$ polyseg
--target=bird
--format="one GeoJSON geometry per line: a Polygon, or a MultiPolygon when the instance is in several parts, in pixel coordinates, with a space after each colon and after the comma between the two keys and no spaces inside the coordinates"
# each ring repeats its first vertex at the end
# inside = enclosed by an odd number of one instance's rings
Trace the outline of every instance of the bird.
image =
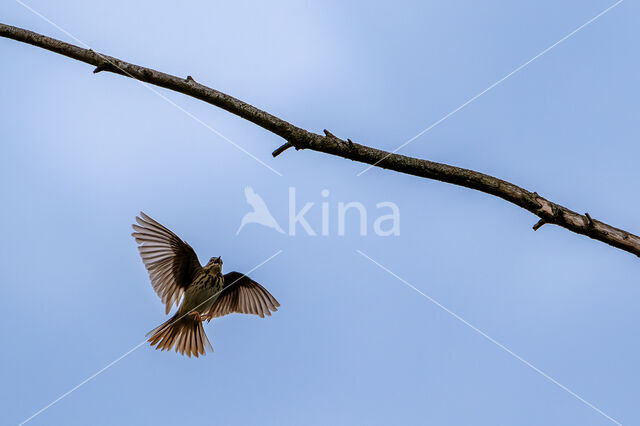
{"type": "Polygon", "coordinates": [[[222,257],[211,257],[208,263],[203,267],[200,263],[194,249],[170,230],[141,211],[132,227],[136,231],[132,233],[154,289],[165,305],[165,314],[169,314],[174,304],[178,307],[176,313],[165,322],[149,332],[146,336],[150,345],[162,350],[170,350],[175,347],[175,351],[183,355],[198,357],[213,350],[203,327],[203,321],[234,313],[254,314],[263,318],[276,311],[280,304],[264,287],[244,274],[237,272],[222,273],[222,257]]]}
{"type": "Polygon", "coordinates": [[[284,232],[270,212],[264,200],[254,191],[252,187],[248,186],[245,189],[245,197],[248,203],[253,209],[253,211],[246,213],[243,217],[239,228],[236,233],[237,236],[247,223],[257,223],[270,228],[275,229],[278,233],[284,234],[284,232]]]}

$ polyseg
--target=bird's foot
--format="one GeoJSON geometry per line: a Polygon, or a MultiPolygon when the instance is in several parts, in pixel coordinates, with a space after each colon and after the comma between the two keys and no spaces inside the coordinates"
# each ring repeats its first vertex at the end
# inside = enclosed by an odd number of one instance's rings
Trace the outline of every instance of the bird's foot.
{"type": "Polygon", "coordinates": [[[195,320],[202,322],[203,320],[203,316],[198,312],[193,311],[195,312],[191,312],[187,315],[193,316],[197,319],[195,320]]]}
{"type": "Polygon", "coordinates": [[[195,317],[198,321],[202,322],[206,320],[209,321],[213,318],[212,317],[210,314],[207,314],[203,315],[198,312],[194,311],[195,312],[191,312],[187,315],[191,315],[195,317]]]}

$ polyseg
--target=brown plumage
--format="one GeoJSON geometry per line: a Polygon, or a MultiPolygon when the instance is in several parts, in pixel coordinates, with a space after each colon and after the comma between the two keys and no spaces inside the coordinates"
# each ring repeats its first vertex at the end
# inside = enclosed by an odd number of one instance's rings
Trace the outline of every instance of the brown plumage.
{"type": "Polygon", "coordinates": [[[144,264],[148,271],[154,289],[165,305],[166,313],[170,311],[173,304],[180,306],[174,316],[148,333],[150,345],[162,350],[170,350],[175,347],[176,352],[197,357],[213,350],[202,325],[203,320],[209,320],[235,312],[258,315],[262,317],[271,315],[271,311],[277,311],[279,303],[265,288],[245,275],[238,272],[222,273],[222,258],[213,256],[206,266],[202,267],[193,248],[167,228],[141,212],[140,217],[136,217],[137,224],[132,225],[135,231],[132,235],[136,240],[144,264]]]}

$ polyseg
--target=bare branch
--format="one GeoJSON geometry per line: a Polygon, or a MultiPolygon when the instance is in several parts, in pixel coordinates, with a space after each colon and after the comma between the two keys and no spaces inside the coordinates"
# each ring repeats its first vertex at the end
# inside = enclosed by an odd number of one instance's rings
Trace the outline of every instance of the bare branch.
{"type": "Polygon", "coordinates": [[[482,173],[449,165],[387,152],[336,137],[325,129],[324,136],[307,131],[238,99],[198,83],[192,77],[182,78],[127,62],[23,29],[0,23],[0,36],[30,44],[95,66],[95,74],[102,71],[115,73],[185,94],[226,110],[251,122],[285,139],[286,143],[273,152],[274,158],[289,148],[309,149],[399,172],[462,186],[496,196],[527,210],[541,219],[533,228],[538,229],[545,224],[554,224],[628,252],[640,256],[640,237],[593,219],[588,214],[582,215],[511,183],[482,173]]]}

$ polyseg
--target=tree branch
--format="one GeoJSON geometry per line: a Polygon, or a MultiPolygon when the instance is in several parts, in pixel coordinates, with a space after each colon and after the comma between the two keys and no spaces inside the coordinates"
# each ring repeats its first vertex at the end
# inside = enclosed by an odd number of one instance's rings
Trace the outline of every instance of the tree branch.
{"type": "Polygon", "coordinates": [[[285,139],[286,143],[272,153],[275,158],[290,147],[313,150],[399,172],[462,186],[496,196],[527,210],[540,218],[533,230],[538,229],[545,224],[554,224],[628,252],[640,256],[640,237],[593,219],[589,214],[582,215],[511,183],[485,174],[466,169],[388,152],[338,138],[325,129],[324,136],[310,132],[226,94],[198,83],[192,77],[182,78],[130,63],[20,28],[0,23],[0,36],[30,44],[96,66],[94,72],[111,72],[179,92],[211,104],[243,118],[285,139]]]}

